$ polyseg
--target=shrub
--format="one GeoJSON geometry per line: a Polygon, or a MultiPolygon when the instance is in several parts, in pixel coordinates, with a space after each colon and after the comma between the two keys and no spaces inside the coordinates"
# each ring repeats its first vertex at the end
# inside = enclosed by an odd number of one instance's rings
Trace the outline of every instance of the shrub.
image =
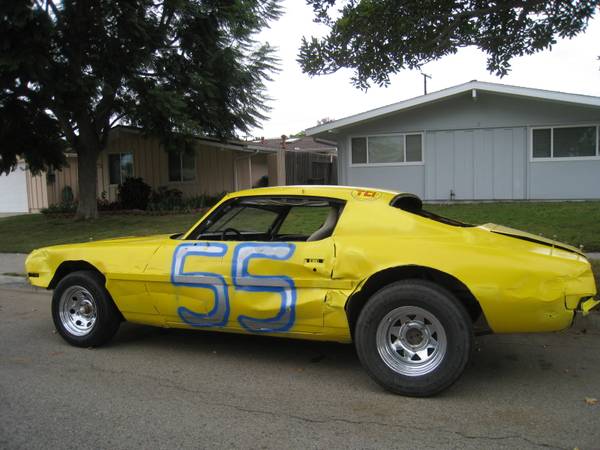
{"type": "Polygon", "coordinates": [[[123,209],[121,204],[118,202],[112,202],[106,199],[98,199],[97,202],[97,206],[99,211],[114,211],[123,209]]]}
{"type": "Polygon", "coordinates": [[[155,211],[170,211],[180,209],[182,205],[182,200],[183,192],[178,189],[162,186],[157,188],[157,190],[153,191],[150,197],[149,209],[155,211]]]}
{"type": "Polygon", "coordinates": [[[66,185],[67,186],[64,186],[61,192],[61,204],[72,204],[74,201],[74,196],[72,188],[70,186],[66,185]]]}
{"type": "Polygon", "coordinates": [[[254,185],[253,188],[267,187],[269,184],[269,179],[267,175],[263,175],[254,185]]]}
{"type": "Polygon", "coordinates": [[[62,203],[49,205],[47,208],[43,208],[40,212],[45,215],[64,214],[72,214],[76,212],[77,206],[77,202],[60,202],[62,203]]]}
{"type": "Polygon", "coordinates": [[[222,193],[214,196],[204,194],[183,198],[183,193],[177,189],[172,189],[165,187],[160,187],[152,193],[148,209],[154,211],[179,211],[183,212],[200,210],[212,206],[220,200],[226,193],[222,193]]]}
{"type": "Polygon", "coordinates": [[[140,178],[138,177],[131,177],[126,179],[123,183],[119,185],[118,192],[119,201],[123,209],[135,209],[144,210],[147,208],[151,191],[151,187],[140,178]]]}

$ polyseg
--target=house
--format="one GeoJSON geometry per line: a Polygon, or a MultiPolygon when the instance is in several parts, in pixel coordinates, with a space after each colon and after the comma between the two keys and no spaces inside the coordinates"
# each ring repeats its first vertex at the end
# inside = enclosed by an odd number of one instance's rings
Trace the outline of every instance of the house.
{"type": "Polygon", "coordinates": [[[253,141],[251,147],[266,150],[283,150],[285,154],[285,179],[287,185],[318,184],[337,184],[337,146],[335,142],[320,140],[305,136],[289,137],[283,134],[280,138],[268,139],[263,138],[253,141]]]}
{"type": "Polygon", "coordinates": [[[48,205],[39,205],[38,201],[42,199],[43,195],[42,183],[38,177],[32,177],[24,161],[20,161],[10,174],[0,174],[0,213],[24,213],[38,210],[48,205]]]}
{"type": "MultiPolygon", "coordinates": [[[[118,185],[127,177],[140,177],[154,189],[164,186],[181,190],[185,197],[203,194],[212,195],[253,187],[267,179],[269,185],[285,184],[285,165],[282,155],[275,149],[254,147],[243,141],[230,140],[225,142],[209,138],[197,138],[193,154],[166,152],[157,138],[146,136],[136,127],[116,126],[111,132],[106,150],[102,152],[97,162],[98,183],[97,188],[98,196],[111,201],[117,200],[118,185]]],[[[60,203],[63,199],[63,192],[67,186],[76,200],[78,196],[77,154],[67,154],[67,167],[33,176],[25,169],[24,164],[5,178],[0,178],[0,212],[37,211],[49,205],[60,203]],[[12,196],[3,194],[9,191],[7,178],[12,186],[19,186],[18,200],[7,200],[12,196]]]]}
{"type": "Polygon", "coordinates": [[[338,175],[340,184],[376,187],[412,192],[429,201],[461,200],[600,199],[600,97],[589,96],[475,81],[466,83],[324,124],[307,130],[307,135],[336,142],[338,147],[338,175]]]}
{"type": "Polygon", "coordinates": [[[271,138],[269,139],[261,138],[252,142],[253,145],[263,148],[277,149],[282,148],[288,151],[293,152],[302,151],[320,154],[335,155],[337,154],[337,146],[334,142],[323,140],[316,140],[315,138],[306,136],[290,136],[283,135],[279,138],[271,138]]]}

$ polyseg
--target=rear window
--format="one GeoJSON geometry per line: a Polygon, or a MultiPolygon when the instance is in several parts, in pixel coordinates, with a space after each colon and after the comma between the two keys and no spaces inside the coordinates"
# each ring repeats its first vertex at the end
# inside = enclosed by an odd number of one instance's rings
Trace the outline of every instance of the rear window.
{"type": "Polygon", "coordinates": [[[452,219],[444,217],[423,209],[423,205],[420,198],[411,194],[399,194],[390,201],[390,206],[397,208],[410,213],[441,223],[452,226],[461,227],[474,227],[474,225],[468,224],[452,219]]]}

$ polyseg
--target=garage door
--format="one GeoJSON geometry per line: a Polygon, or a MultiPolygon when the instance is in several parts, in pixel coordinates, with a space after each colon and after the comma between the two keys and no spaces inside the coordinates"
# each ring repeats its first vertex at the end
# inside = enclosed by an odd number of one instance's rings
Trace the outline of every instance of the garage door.
{"type": "Polygon", "coordinates": [[[497,129],[476,129],[427,132],[426,137],[426,198],[432,200],[450,200],[525,199],[526,128],[499,128],[497,129]]]}
{"type": "Polygon", "coordinates": [[[0,213],[15,212],[28,212],[28,204],[26,180],[26,173],[24,169],[24,165],[19,165],[16,170],[7,175],[4,174],[0,175],[0,213]]]}

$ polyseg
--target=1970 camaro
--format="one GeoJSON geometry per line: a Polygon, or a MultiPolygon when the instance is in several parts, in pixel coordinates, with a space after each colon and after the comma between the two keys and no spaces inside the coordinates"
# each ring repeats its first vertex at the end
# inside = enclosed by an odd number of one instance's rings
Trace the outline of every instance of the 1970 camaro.
{"type": "Polygon", "coordinates": [[[118,239],[49,247],[32,251],[25,264],[31,284],[53,290],[52,315],[57,330],[66,341],[76,346],[99,346],[113,338],[122,320],[162,327],[194,328],[354,343],[361,362],[373,379],[392,392],[413,396],[431,396],[450,386],[464,370],[472,349],[476,323],[495,333],[543,332],[565,329],[572,323],[576,310],[586,313],[599,304],[590,264],[578,248],[542,237],[493,224],[474,226],[443,218],[424,210],[420,199],[413,195],[366,188],[299,186],[253,189],[227,195],[184,234],[118,239]]]}

